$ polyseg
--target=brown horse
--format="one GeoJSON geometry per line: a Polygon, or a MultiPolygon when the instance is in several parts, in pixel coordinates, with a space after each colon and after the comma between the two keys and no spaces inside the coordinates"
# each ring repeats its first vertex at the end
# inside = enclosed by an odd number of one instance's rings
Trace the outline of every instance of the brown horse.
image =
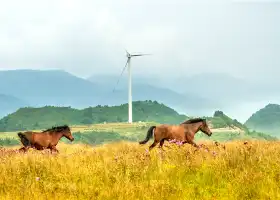
{"type": "Polygon", "coordinates": [[[19,132],[18,135],[24,147],[18,150],[26,152],[29,148],[31,148],[39,150],[50,149],[52,153],[55,150],[58,154],[58,150],[56,148],[56,144],[57,146],[59,140],[64,136],[72,142],[74,139],[70,130],[69,126],[65,125],[61,126],[53,127],[50,129],[45,130],[41,132],[25,131],[27,132],[19,132]]]}
{"type": "Polygon", "coordinates": [[[145,140],[139,142],[139,144],[143,144],[147,143],[152,136],[154,136],[154,140],[153,144],[149,147],[149,151],[153,148],[160,142],[159,146],[161,149],[163,145],[165,140],[174,140],[181,141],[183,144],[188,143],[198,148],[200,147],[193,141],[194,139],[195,134],[199,131],[201,131],[206,134],[210,137],[212,133],[208,126],[206,122],[206,119],[198,118],[193,118],[195,119],[190,119],[181,123],[182,124],[176,125],[167,125],[165,124],[157,126],[152,126],[148,129],[146,139],[143,139],[145,140]]]}

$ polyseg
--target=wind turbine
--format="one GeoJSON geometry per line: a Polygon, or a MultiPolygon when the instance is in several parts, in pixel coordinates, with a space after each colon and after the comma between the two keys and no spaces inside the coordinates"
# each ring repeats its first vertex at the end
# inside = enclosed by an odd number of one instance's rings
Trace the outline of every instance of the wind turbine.
{"type": "MultiPolygon", "coordinates": [[[[132,84],[131,86],[132,81],[131,66],[131,58],[134,57],[141,56],[150,55],[152,54],[132,54],[128,53],[127,49],[126,51],[127,55],[126,55],[127,57],[127,61],[124,68],[123,69],[121,75],[121,77],[123,73],[127,66],[128,72],[128,123],[132,123],[132,84]]],[[[120,80],[118,80],[117,85],[119,81],[120,80]]]]}

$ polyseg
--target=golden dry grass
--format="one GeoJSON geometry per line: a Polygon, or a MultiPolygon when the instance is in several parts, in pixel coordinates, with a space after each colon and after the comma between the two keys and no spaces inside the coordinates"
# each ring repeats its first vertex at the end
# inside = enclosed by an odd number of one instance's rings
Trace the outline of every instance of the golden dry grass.
{"type": "Polygon", "coordinates": [[[133,143],[120,143],[110,144],[94,148],[90,146],[80,145],[66,145],[61,143],[57,146],[61,153],[57,155],[51,155],[46,152],[31,150],[26,154],[19,154],[10,149],[0,149],[0,199],[69,199],[123,199],[127,200],[146,199],[230,199],[280,199],[280,142],[273,142],[255,141],[245,145],[241,142],[226,143],[226,150],[209,143],[210,153],[202,149],[194,153],[194,148],[189,145],[178,147],[174,145],[170,148],[165,147],[163,152],[156,148],[149,153],[145,150],[149,144],[143,146],[133,143]]]}

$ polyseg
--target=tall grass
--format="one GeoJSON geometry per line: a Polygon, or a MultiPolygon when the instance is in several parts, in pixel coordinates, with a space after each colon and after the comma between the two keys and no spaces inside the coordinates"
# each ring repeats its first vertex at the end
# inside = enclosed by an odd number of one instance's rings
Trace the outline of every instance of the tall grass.
{"type": "Polygon", "coordinates": [[[77,145],[59,144],[60,155],[51,155],[47,152],[42,152],[31,150],[26,154],[17,154],[10,148],[0,150],[0,195],[1,199],[101,199],[177,199],[280,199],[280,147],[278,142],[253,141],[246,145],[241,142],[235,142],[225,143],[225,150],[210,143],[206,145],[210,148],[209,153],[203,149],[196,151],[189,145],[164,147],[164,152],[156,148],[149,152],[145,151],[149,144],[143,146],[133,143],[121,142],[94,147],[83,145],[77,145]]]}

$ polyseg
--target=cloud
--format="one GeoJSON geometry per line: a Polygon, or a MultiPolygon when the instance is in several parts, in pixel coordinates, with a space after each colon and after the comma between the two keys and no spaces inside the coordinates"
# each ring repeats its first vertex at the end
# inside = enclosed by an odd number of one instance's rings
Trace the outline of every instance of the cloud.
{"type": "Polygon", "coordinates": [[[30,0],[25,1],[11,0],[2,3],[0,10],[0,68],[4,69],[13,68],[61,68],[81,76],[88,76],[93,73],[119,73],[125,63],[125,49],[134,52],[141,52],[152,53],[153,56],[138,59],[133,61],[134,73],[145,73],[149,71],[156,74],[182,74],[189,75],[194,73],[214,71],[225,72],[245,77],[249,75],[259,77],[266,73],[274,74],[279,71],[278,67],[280,63],[277,53],[280,49],[280,29],[277,25],[280,19],[280,4],[269,3],[265,4],[251,3],[252,4],[234,3],[230,1],[185,1],[179,0],[131,1],[125,0],[115,1],[111,0],[95,1],[85,0],[81,1],[75,0],[40,1],[30,0]]]}

